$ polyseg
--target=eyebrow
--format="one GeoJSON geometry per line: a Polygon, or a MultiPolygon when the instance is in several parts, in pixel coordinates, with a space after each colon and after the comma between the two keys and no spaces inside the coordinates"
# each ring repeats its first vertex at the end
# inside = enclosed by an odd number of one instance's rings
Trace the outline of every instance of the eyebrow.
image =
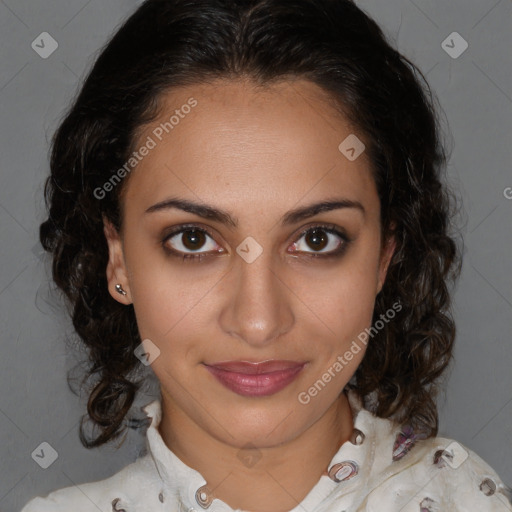
{"type": "MultiPolygon", "coordinates": [[[[226,211],[209,205],[180,198],[169,198],[146,209],[145,213],[150,213],[162,211],[169,209],[178,209],[211,220],[216,221],[229,227],[234,228],[238,228],[238,219],[226,211]]],[[[281,225],[286,226],[294,224],[316,215],[320,213],[340,209],[350,208],[360,212],[365,216],[366,212],[362,204],[358,201],[342,198],[335,198],[296,208],[286,213],[281,219],[281,225]]]]}

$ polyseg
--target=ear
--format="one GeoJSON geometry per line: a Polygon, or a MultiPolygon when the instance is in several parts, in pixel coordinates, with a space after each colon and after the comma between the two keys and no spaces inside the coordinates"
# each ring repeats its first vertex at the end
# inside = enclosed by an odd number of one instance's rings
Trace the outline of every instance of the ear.
{"type": "Polygon", "coordinates": [[[109,254],[109,260],[106,269],[106,275],[108,283],[109,294],[116,300],[121,303],[127,305],[132,303],[124,257],[122,242],[120,235],[112,223],[103,216],[104,232],[108,244],[109,254]],[[126,296],[121,294],[115,288],[116,284],[120,284],[126,292],[126,296]]]}
{"type": "Polygon", "coordinates": [[[390,235],[384,242],[382,247],[381,252],[378,275],[378,280],[377,295],[381,291],[385,281],[387,273],[388,268],[396,248],[396,239],[394,235],[390,235]]]}

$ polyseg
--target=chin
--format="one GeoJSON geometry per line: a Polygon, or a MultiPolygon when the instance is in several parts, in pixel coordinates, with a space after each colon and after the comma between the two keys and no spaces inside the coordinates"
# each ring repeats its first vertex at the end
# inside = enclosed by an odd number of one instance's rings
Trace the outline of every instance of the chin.
{"type": "MultiPolygon", "coordinates": [[[[299,412],[290,407],[289,398],[284,406],[282,402],[271,405],[268,402],[250,406],[238,407],[232,405],[228,407],[221,413],[214,415],[216,421],[211,425],[227,444],[241,448],[248,444],[263,448],[277,445],[290,441],[296,437],[316,420],[313,419],[298,417],[299,412]]],[[[297,407],[301,405],[295,400],[297,407]]]]}

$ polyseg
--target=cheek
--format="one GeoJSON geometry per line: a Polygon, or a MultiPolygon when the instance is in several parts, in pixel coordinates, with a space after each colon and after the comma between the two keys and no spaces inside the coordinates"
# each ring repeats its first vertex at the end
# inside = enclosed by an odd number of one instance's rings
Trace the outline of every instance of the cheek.
{"type": "Polygon", "coordinates": [[[170,345],[172,339],[183,339],[197,328],[197,321],[201,312],[201,299],[202,295],[196,292],[188,294],[181,292],[179,286],[171,282],[167,287],[165,281],[156,280],[151,287],[151,279],[145,279],[143,283],[136,283],[134,294],[136,298],[133,303],[138,326],[141,337],[153,339],[157,345],[170,345]]]}
{"type": "Polygon", "coordinates": [[[352,273],[349,279],[340,285],[336,298],[332,300],[332,305],[336,304],[335,300],[337,300],[337,307],[331,306],[329,310],[330,320],[333,324],[333,330],[342,334],[342,340],[346,342],[348,338],[354,338],[371,323],[375,302],[374,277],[368,275],[362,276],[352,273]]]}
{"type": "Polygon", "coordinates": [[[372,249],[367,251],[361,246],[361,250],[354,251],[338,266],[334,267],[330,272],[316,271],[316,276],[311,275],[308,279],[301,280],[302,285],[300,295],[305,305],[310,307],[316,314],[317,321],[321,320],[330,331],[335,334],[341,334],[344,338],[348,335],[355,335],[371,323],[377,292],[377,271],[378,259],[372,249]]]}
{"type": "Polygon", "coordinates": [[[136,237],[127,238],[126,247],[126,260],[134,308],[141,337],[158,340],[163,344],[175,332],[181,332],[190,320],[190,313],[199,314],[201,303],[204,298],[204,286],[205,280],[196,278],[195,273],[190,270],[185,271],[181,266],[188,268],[186,263],[182,263],[178,260],[171,261],[161,247],[153,247],[148,243],[135,243],[136,237]]]}

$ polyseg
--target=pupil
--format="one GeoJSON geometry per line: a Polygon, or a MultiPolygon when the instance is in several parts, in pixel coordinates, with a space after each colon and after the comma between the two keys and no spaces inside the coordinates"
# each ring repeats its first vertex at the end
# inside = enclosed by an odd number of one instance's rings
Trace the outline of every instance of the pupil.
{"type": "Polygon", "coordinates": [[[200,231],[196,230],[188,230],[185,239],[183,243],[185,247],[190,250],[195,250],[202,245],[201,242],[204,237],[204,233],[200,231]]]}
{"type": "Polygon", "coordinates": [[[307,235],[307,242],[315,249],[321,250],[326,246],[328,242],[328,238],[326,234],[322,229],[316,229],[311,231],[309,235],[307,235]]]}

